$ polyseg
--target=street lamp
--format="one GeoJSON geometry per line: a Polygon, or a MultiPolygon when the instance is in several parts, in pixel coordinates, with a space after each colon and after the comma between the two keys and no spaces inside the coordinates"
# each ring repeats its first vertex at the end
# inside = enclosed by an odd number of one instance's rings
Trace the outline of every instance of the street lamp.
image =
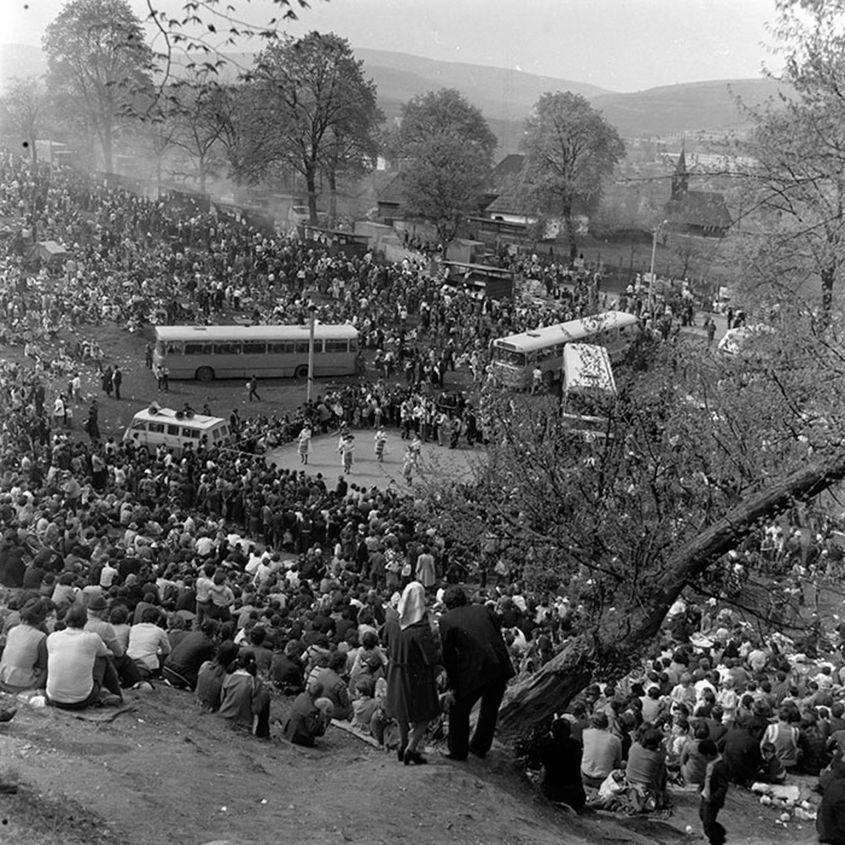
{"type": "Polygon", "coordinates": [[[312,302],[308,307],[310,314],[310,325],[308,355],[308,367],[307,384],[306,401],[311,402],[314,373],[314,347],[315,339],[316,307],[312,302]]]}
{"type": "Polygon", "coordinates": [[[653,235],[653,239],[649,279],[648,307],[650,313],[653,305],[653,296],[655,263],[657,242],[658,236],[664,226],[668,224],[668,220],[664,220],[655,227],[653,235]]]}

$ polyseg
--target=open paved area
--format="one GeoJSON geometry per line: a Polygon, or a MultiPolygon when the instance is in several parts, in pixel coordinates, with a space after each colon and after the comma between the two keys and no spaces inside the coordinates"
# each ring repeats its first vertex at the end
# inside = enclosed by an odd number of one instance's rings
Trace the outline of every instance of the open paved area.
{"type": "MultiPolygon", "coordinates": [[[[373,429],[354,431],[356,446],[353,468],[347,479],[350,484],[362,485],[368,489],[372,487],[383,489],[393,484],[403,491],[409,489],[402,474],[403,457],[407,441],[403,441],[398,430],[388,430],[387,453],[382,464],[376,460],[373,448],[373,429]]],[[[426,442],[422,448],[418,469],[412,481],[412,487],[427,486],[439,483],[467,481],[471,476],[473,467],[485,460],[484,447],[450,449],[426,442]]],[[[337,449],[339,440],[337,434],[316,437],[312,440],[307,469],[312,474],[322,473],[329,487],[333,487],[342,472],[341,460],[337,449]]],[[[301,463],[296,443],[291,443],[267,452],[266,458],[268,462],[290,470],[306,469],[301,463]]]]}

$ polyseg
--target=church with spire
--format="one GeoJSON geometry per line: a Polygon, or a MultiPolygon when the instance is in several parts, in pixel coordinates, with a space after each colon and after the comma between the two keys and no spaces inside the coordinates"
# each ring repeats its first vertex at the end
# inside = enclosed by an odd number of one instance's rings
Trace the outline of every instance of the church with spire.
{"type": "Polygon", "coordinates": [[[705,237],[725,237],[731,225],[731,218],[725,202],[723,194],[716,192],[689,190],[690,176],[686,163],[685,144],[683,144],[672,176],[670,197],[665,207],[666,218],[670,230],[683,234],[705,237]]]}

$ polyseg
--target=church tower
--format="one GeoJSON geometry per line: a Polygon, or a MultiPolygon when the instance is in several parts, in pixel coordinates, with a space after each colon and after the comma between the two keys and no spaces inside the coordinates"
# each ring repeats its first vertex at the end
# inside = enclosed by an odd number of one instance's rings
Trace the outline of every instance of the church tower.
{"type": "Polygon", "coordinates": [[[672,179],[671,184],[671,200],[679,200],[687,193],[688,189],[689,175],[686,168],[685,149],[685,143],[682,141],[682,147],[672,179]]]}

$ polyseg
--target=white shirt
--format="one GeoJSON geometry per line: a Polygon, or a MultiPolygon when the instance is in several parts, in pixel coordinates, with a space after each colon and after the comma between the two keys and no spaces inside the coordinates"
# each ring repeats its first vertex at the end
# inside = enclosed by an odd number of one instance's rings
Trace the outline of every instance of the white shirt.
{"type": "Polygon", "coordinates": [[[106,657],[109,652],[100,636],[92,632],[74,628],[67,628],[61,631],[55,632],[47,636],[48,668],[46,691],[49,698],[60,703],[71,704],[82,702],[91,694],[93,687],[93,670],[94,662],[97,657],[106,657]]]}
{"type": "Polygon", "coordinates": [[[167,656],[171,650],[169,640],[165,631],[154,623],[142,623],[131,625],[127,653],[129,657],[145,666],[152,671],[159,669],[159,656],[167,656]]]}

